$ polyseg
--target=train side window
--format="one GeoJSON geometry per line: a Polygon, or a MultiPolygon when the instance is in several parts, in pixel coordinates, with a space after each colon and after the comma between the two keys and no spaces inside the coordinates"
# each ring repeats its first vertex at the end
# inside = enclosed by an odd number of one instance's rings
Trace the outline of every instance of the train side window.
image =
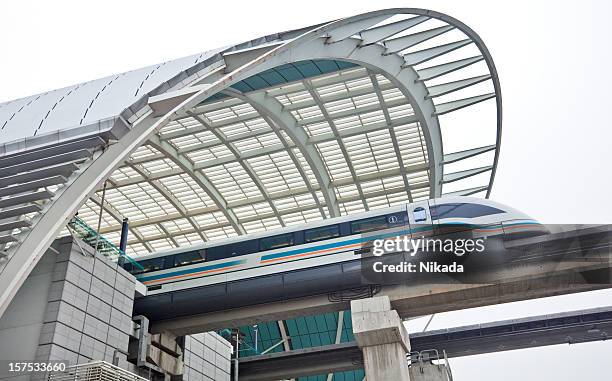
{"type": "Polygon", "coordinates": [[[200,249],[202,250],[197,250],[191,251],[184,253],[176,254],[174,257],[174,267],[184,266],[201,262],[205,261],[205,249],[200,249]]]}
{"type": "Polygon", "coordinates": [[[217,260],[222,259],[227,257],[226,252],[225,254],[226,248],[225,246],[213,246],[215,247],[210,247],[206,249],[206,256],[208,261],[217,260]]]}
{"type": "Polygon", "coordinates": [[[141,261],[139,262],[143,269],[138,272],[140,273],[144,273],[149,272],[156,271],[160,270],[164,268],[164,264],[165,258],[163,257],[158,257],[160,258],[155,258],[141,261]]]}
{"type": "Polygon", "coordinates": [[[228,256],[238,256],[250,254],[258,251],[258,244],[257,240],[251,240],[245,241],[235,243],[228,246],[228,256]]]}
{"type": "Polygon", "coordinates": [[[425,209],[421,207],[418,207],[413,210],[414,221],[417,223],[420,222],[426,222],[427,220],[427,213],[425,209]]]}
{"type": "Polygon", "coordinates": [[[270,250],[290,246],[294,244],[294,240],[293,233],[288,233],[269,237],[267,237],[260,239],[260,251],[270,250]]]}
{"type": "Polygon", "coordinates": [[[331,225],[329,226],[325,226],[317,228],[306,230],[304,233],[306,243],[318,241],[333,238],[340,236],[340,230],[338,225],[331,225]]]}
{"type": "Polygon", "coordinates": [[[371,218],[356,221],[351,223],[351,230],[352,234],[364,233],[372,231],[386,229],[388,226],[387,220],[387,216],[379,216],[371,218]]]}

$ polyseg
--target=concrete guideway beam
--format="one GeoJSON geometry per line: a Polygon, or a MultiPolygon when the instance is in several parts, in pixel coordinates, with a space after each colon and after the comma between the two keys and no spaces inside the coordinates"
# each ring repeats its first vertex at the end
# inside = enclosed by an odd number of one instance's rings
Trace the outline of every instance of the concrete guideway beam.
{"type": "MultiPolygon", "coordinates": [[[[586,279],[590,274],[601,270],[593,269],[593,263],[585,262],[561,269],[555,273],[541,273],[540,266],[536,264],[527,270],[531,275],[518,278],[500,279],[496,284],[433,284],[413,285],[404,284],[383,287],[377,295],[388,295],[393,307],[402,318],[427,315],[435,313],[518,301],[608,288],[610,285],[589,283],[586,279]],[[581,269],[587,270],[584,274],[581,269]]],[[[178,334],[188,334],[225,328],[256,324],[262,321],[280,320],[350,309],[349,301],[331,302],[326,294],[311,297],[307,297],[270,303],[264,305],[245,307],[160,321],[152,322],[152,332],[172,331],[178,334]]],[[[600,269],[605,272],[610,269],[600,269]]]]}

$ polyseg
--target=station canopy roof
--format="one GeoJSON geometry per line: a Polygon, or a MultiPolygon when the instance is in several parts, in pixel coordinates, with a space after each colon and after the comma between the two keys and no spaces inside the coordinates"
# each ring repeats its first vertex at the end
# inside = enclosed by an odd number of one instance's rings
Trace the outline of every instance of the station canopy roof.
{"type": "MultiPolygon", "coordinates": [[[[127,253],[132,256],[244,234],[279,228],[449,194],[488,196],[491,189],[499,150],[501,127],[501,98],[495,66],[483,42],[469,27],[447,16],[424,10],[386,10],[259,38],[254,40],[0,104],[0,160],[30,151],[64,146],[67,142],[99,137],[100,147],[90,147],[91,156],[73,160],[79,169],[63,184],[44,185],[50,199],[35,202],[52,203],[79,173],[83,173],[113,145],[122,144],[139,124],[164,120],[136,146],[125,151],[126,156],[108,173],[105,193],[102,180],[80,205],[77,215],[94,228],[102,205],[101,234],[118,244],[122,219],[129,218],[130,234],[127,253]],[[179,102],[201,93],[196,102],[174,109],[179,102]]],[[[33,221],[46,209],[24,215],[33,221]]],[[[10,234],[18,236],[22,230],[17,226],[10,234]]],[[[7,239],[6,247],[19,244],[7,239]]]]}

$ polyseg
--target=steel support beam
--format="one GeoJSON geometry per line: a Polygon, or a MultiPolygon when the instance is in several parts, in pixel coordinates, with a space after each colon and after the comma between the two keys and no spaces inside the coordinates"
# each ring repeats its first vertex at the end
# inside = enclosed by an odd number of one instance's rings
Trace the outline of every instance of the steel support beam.
{"type": "Polygon", "coordinates": [[[413,202],[413,198],[410,190],[410,186],[409,181],[407,175],[406,168],[403,162],[402,155],[394,128],[393,127],[393,121],[392,121],[382,93],[381,88],[375,73],[370,72],[369,75],[376,93],[377,97],[382,108],[386,123],[387,123],[389,132],[397,159],[399,164],[400,171],[408,197],[409,202],[413,202]]]}
{"type": "Polygon", "coordinates": [[[155,120],[151,118],[145,118],[130,130],[114,144],[110,145],[102,154],[92,161],[81,171],[77,171],[70,176],[66,185],[52,201],[46,204],[42,212],[32,220],[32,228],[22,233],[21,242],[11,248],[4,262],[0,264],[0,316],[2,315],[25,280],[62,229],[79,208],[111,174],[114,170],[120,166],[127,157],[145,142],[148,137],[171,117],[166,117],[155,120]]]}
{"type": "Polygon", "coordinates": [[[183,156],[179,154],[177,150],[169,143],[160,139],[159,135],[152,135],[149,140],[150,144],[158,150],[166,153],[171,160],[180,167],[183,171],[191,176],[196,182],[207,194],[224,214],[232,227],[240,234],[245,234],[245,230],[239,222],[237,217],[233,211],[228,207],[227,203],[221,194],[207,178],[199,171],[195,170],[193,163],[183,156]]]}
{"type": "MultiPolygon", "coordinates": [[[[150,180],[149,183],[156,190],[180,213],[181,217],[187,220],[194,229],[194,230],[200,237],[203,241],[207,240],[201,232],[196,222],[189,216],[187,211],[177,198],[170,192],[168,190],[162,183],[157,180],[150,180]]],[[[141,176],[146,177],[147,175],[145,170],[136,165],[131,165],[130,167],[141,176]]],[[[160,228],[177,247],[179,246],[178,244],[162,224],[157,224],[160,228]]]]}
{"type": "Polygon", "coordinates": [[[274,98],[261,93],[254,93],[250,94],[244,94],[245,99],[257,110],[274,124],[284,130],[298,148],[311,168],[318,182],[329,211],[330,217],[335,217],[340,216],[340,212],[338,203],[329,174],[321,157],[314,146],[308,142],[308,137],[305,131],[301,128],[297,126],[297,121],[290,112],[284,111],[282,106],[279,101],[274,98]]]}
{"type": "MultiPolygon", "coordinates": [[[[107,202],[103,203],[100,197],[95,193],[90,197],[90,200],[100,207],[102,207],[105,211],[107,213],[121,224],[125,217],[111,205],[107,202]]],[[[142,244],[149,252],[153,252],[153,248],[149,243],[145,241],[143,236],[136,230],[132,228],[128,229],[132,235],[137,238],[138,242],[142,244]]],[[[102,234],[105,232],[101,228],[100,233],[102,234]]]]}
{"type": "MultiPolygon", "coordinates": [[[[292,141],[288,143],[280,131],[288,131],[293,128],[297,129],[294,123],[290,125],[277,125],[285,120],[289,121],[293,117],[289,112],[288,115],[271,115],[271,110],[267,109],[264,105],[258,103],[244,94],[232,89],[224,91],[226,94],[237,98],[251,105],[254,109],[258,111],[262,117],[272,129],[283,146],[283,148],[287,153],[291,159],[294,165],[300,174],[319,210],[324,219],[326,214],[313,186],[309,180],[305,171],[292,149],[292,141]]],[[[302,156],[306,157],[313,153],[306,150],[306,146],[298,145],[302,156]]],[[[339,216],[339,209],[331,204],[327,203],[335,216],[339,216]]],[[[330,196],[330,203],[333,199],[331,195],[324,196],[326,202],[330,196]]],[[[323,175],[322,179],[331,181],[323,175]]],[[[293,133],[288,134],[291,137],[293,133]]],[[[280,112],[286,113],[284,110],[280,112]]],[[[272,205],[274,201],[270,201],[272,205]]]]}
{"type": "MultiPolygon", "coordinates": [[[[361,184],[357,179],[357,175],[355,169],[351,164],[351,160],[344,142],[339,136],[339,132],[334,120],[325,107],[325,103],[314,88],[310,80],[305,80],[304,85],[312,98],[314,99],[322,115],[321,121],[325,121],[332,131],[335,140],[339,146],[346,165],[353,179],[353,182],[356,187],[361,200],[366,211],[370,209],[369,208],[365,198],[361,184]]],[[[300,122],[303,124],[310,123],[308,118],[305,120],[300,122]]],[[[382,104],[380,107],[384,107],[382,104]]]]}
{"type": "MultiPolygon", "coordinates": [[[[224,144],[236,159],[231,161],[237,161],[255,185],[258,190],[275,214],[281,226],[284,228],[285,224],[274,202],[273,202],[264,185],[258,177],[254,170],[246,160],[241,159],[241,154],[234,146],[232,143],[228,142],[224,144]]],[[[221,141],[224,142],[224,137],[217,128],[212,128],[201,116],[194,114],[189,114],[203,126],[207,128],[212,133],[221,141]]]]}

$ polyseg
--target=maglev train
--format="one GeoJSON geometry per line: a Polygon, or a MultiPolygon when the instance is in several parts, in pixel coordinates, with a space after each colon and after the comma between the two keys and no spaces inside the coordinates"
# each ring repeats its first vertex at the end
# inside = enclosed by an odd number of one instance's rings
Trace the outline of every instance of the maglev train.
{"type": "Polygon", "coordinates": [[[402,235],[412,237],[432,236],[445,234],[445,227],[466,227],[481,236],[508,235],[519,233],[531,233],[542,234],[542,225],[521,212],[491,200],[468,197],[445,197],[389,207],[285,228],[210,242],[188,248],[183,247],[138,258],[139,266],[129,263],[124,264],[125,269],[135,275],[138,280],[147,286],[147,294],[157,294],[287,272],[360,259],[365,245],[375,239],[402,235]]]}

